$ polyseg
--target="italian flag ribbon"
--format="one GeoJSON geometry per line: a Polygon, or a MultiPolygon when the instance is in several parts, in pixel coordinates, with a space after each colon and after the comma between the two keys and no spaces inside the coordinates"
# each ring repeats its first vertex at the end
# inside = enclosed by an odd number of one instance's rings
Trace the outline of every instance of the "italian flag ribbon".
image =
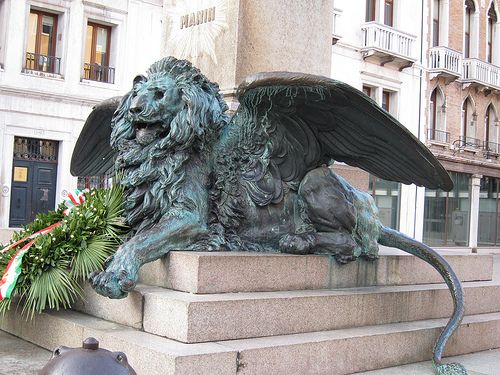
{"type": "MultiPolygon", "coordinates": [[[[49,226],[15,242],[0,250],[0,254],[3,254],[21,244],[29,240],[21,249],[16,252],[9,262],[0,281],[0,302],[4,299],[9,299],[14,288],[21,273],[21,266],[23,257],[30,249],[37,239],[51,232],[52,230],[61,225],[61,222],[57,222],[49,226]]],[[[67,208],[64,213],[67,217],[73,208],[82,204],[85,200],[84,194],[86,191],[75,190],[74,192],[70,192],[65,200],[65,204],[67,208]]]]}

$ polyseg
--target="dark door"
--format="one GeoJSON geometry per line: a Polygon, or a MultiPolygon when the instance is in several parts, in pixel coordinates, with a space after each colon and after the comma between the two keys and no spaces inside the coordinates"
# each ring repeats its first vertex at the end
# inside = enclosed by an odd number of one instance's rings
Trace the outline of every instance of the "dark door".
{"type": "MultiPolygon", "coordinates": [[[[38,213],[45,213],[55,208],[55,194],[57,170],[57,163],[54,157],[48,158],[40,157],[36,152],[39,147],[29,147],[32,152],[14,153],[11,195],[9,227],[19,227],[32,221],[38,213]]],[[[22,139],[37,143],[44,144],[44,151],[47,151],[46,143],[51,142],[57,144],[57,142],[26,139],[22,139]]],[[[20,141],[16,137],[16,142],[20,141]]]]}

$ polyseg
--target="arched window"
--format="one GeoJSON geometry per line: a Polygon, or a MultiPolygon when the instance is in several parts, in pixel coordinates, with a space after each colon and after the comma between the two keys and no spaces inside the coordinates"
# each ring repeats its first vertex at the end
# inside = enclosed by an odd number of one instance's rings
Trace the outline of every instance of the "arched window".
{"type": "Polygon", "coordinates": [[[498,135],[498,127],[494,107],[490,104],[487,109],[485,119],[485,141],[488,146],[488,149],[493,149],[497,151],[498,135]]]}
{"type": "Polygon", "coordinates": [[[445,105],[443,96],[439,88],[435,88],[432,93],[430,98],[429,131],[429,139],[442,142],[450,142],[447,138],[447,134],[445,131],[446,128],[444,118],[445,105]]]}
{"type": "Polygon", "coordinates": [[[471,54],[471,48],[473,28],[472,16],[475,11],[475,6],[473,0],[465,0],[465,14],[464,37],[464,57],[469,58],[471,54]]]}
{"type": "Polygon", "coordinates": [[[475,115],[473,106],[469,97],[464,102],[462,108],[462,135],[463,145],[475,147],[479,147],[479,141],[475,137],[476,133],[475,126],[475,115]]]}
{"type": "Polygon", "coordinates": [[[440,40],[439,36],[440,30],[439,31],[440,21],[440,0],[433,0],[433,10],[432,37],[432,47],[434,47],[439,46],[440,40]]]}
{"type": "Polygon", "coordinates": [[[494,6],[493,2],[492,2],[488,11],[488,15],[487,38],[487,62],[493,63],[493,57],[494,41],[496,41],[495,30],[495,25],[497,22],[497,15],[494,6]]]}

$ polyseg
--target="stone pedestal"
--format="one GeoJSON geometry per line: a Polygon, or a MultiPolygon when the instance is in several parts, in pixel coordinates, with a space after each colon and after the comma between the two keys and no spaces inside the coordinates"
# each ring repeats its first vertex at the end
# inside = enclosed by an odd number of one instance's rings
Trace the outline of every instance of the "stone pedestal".
{"type": "Polygon", "coordinates": [[[262,71],[298,71],[329,76],[331,67],[331,54],[333,11],[333,0],[320,0],[312,2],[279,0],[275,1],[259,0],[246,1],[242,0],[212,0],[206,1],[180,0],[164,0],[166,18],[165,31],[162,54],[188,59],[213,81],[218,82],[223,92],[231,99],[236,88],[247,75],[262,71]]]}

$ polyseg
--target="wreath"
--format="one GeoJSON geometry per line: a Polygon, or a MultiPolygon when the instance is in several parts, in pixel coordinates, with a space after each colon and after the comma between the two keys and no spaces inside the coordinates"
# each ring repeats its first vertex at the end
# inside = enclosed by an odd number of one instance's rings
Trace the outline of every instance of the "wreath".
{"type": "Polygon", "coordinates": [[[81,283],[93,272],[102,270],[106,259],[115,252],[128,230],[122,218],[123,208],[123,190],[118,183],[108,189],[96,189],[89,191],[70,193],[65,202],[60,204],[57,209],[46,214],[38,214],[33,222],[14,233],[10,243],[0,251],[0,314],[5,314],[10,308],[14,298],[23,306],[21,314],[30,318],[48,308],[53,309],[70,308],[75,301],[82,296],[81,283]]]}

